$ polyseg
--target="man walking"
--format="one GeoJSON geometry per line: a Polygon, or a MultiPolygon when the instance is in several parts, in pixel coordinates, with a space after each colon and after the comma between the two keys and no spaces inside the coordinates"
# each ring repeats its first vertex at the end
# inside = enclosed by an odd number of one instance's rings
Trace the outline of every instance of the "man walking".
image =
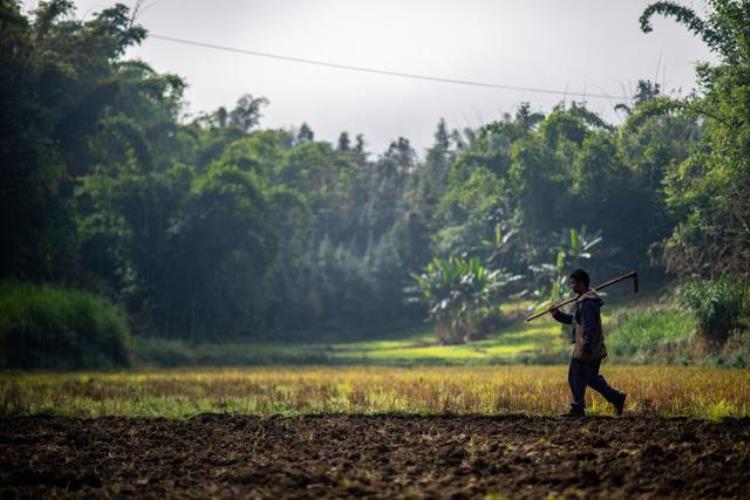
{"type": "Polygon", "coordinates": [[[585,416],[585,390],[588,385],[600,393],[609,403],[613,404],[617,415],[622,414],[626,397],[625,393],[618,391],[611,387],[599,372],[601,362],[607,355],[602,329],[600,311],[603,301],[589,286],[590,282],[588,273],[582,269],[577,269],[570,276],[570,286],[577,295],[571,314],[562,313],[558,308],[551,310],[552,317],[559,322],[572,325],[573,342],[575,346],[569,368],[568,379],[573,398],[570,411],[563,416],[580,417],[585,416]]]}

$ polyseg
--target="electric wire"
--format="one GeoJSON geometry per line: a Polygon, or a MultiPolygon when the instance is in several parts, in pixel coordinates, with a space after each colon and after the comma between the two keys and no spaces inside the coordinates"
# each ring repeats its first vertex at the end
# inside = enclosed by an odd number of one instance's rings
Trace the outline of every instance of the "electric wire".
{"type": "Polygon", "coordinates": [[[149,33],[148,37],[164,41],[228,52],[312,65],[345,70],[398,77],[488,88],[575,97],[605,99],[613,99],[628,100],[627,96],[621,96],[598,93],[580,93],[561,90],[501,84],[435,76],[358,66],[284,55],[232,47],[156,34],[149,33]]]}

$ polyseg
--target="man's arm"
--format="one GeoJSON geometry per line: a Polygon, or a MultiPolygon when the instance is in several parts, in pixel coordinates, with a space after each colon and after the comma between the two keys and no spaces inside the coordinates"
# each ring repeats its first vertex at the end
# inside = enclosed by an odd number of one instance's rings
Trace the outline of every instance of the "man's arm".
{"type": "Polygon", "coordinates": [[[572,324],[573,319],[572,315],[561,312],[558,308],[556,308],[550,311],[552,315],[555,320],[561,323],[568,324],[572,324]]]}
{"type": "Polygon", "coordinates": [[[598,335],[598,326],[599,305],[592,301],[588,300],[581,303],[580,318],[582,333],[582,345],[581,347],[584,353],[589,354],[591,353],[593,339],[598,335]]]}

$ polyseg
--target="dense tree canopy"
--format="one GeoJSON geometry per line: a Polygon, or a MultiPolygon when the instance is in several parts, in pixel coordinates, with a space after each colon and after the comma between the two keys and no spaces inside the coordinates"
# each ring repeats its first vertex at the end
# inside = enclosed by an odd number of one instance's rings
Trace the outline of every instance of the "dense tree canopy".
{"type": "Polygon", "coordinates": [[[148,36],[122,4],[105,9],[86,22],[73,19],[71,1],[45,1],[27,18],[13,0],[0,0],[0,166],[0,222],[5,243],[0,251],[0,278],[64,282],[105,294],[126,305],[137,331],[195,340],[381,327],[423,319],[427,310],[404,300],[403,290],[428,263],[435,274],[449,263],[472,262],[473,268],[526,277],[502,288],[505,294],[546,285],[543,264],[559,258],[561,234],[598,234],[602,242],[588,264],[603,273],[633,267],[687,274],[747,273],[750,254],[750,204],[747,192],[750,174],[750,16],[746,2],[712,1],[708,19],[667,1],[647,7],[640,24],[648,32],[654,14],[672,16],[701,38],[721,57],[717,66],[698,65],[700,92],[683,99],[666,98],[657,84],[643,80],[633,100],[617,107],[629,116],[621,128],[607,123],[581,103],[560,104],[545,115],[523,102],[514,113],[477,129],[450,130],[442,119],[437,125],[433,143],[422,160],[405,137],[396,138],[384,153],[371,158],[362,136],[342,132],[336,144],[320,141],[306,122],[294,130],[260,129],[266,98],[245,94],[232,109],[221,108],[188,121],[181,119],[184,82],[176,75],[158,73],[142,61],[124,59],[125,50],[148,36]]]}
{"type": "Polygon", "coordinates": [[[702,20],[694,11],[671,2],[657,2],[646,9],[641,18],[641,26],[644,32],[652,31],[651,18],[656,14],[672,17],[704,41],[720,60],[717,65],[699,64],[696,69],[702,94],[680,100],[663,98],[655,100],[633,117],[636,124],[644,117],[670,112],[694,116],[703,126],[703,134],[688,156],[666,174],[665,189],[667,203],[679,216],[679,221],[666,245],[667,264],[677,272],[714,275],[729,272],[747,275],[750,270],[750,204],[747,187],[750,183],[750,40],[750,7],[746,1],[710,0],[707,17],[702,20]]]}

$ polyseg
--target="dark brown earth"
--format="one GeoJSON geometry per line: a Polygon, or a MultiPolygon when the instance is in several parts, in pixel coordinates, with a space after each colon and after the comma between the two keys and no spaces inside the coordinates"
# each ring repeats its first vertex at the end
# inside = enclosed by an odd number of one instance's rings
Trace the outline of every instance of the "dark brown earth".
{"type": "Polygon", "coordinates": [[[204,415],[185,420],[118,418],[81,419],[54,417],[0,418],[0,490],[2,498],[52,496],[88,497],[123,496],[150,497],[350,497],[354,496],[403,497],[478,497],[490,494],[513,497],[544,497],[549,494],[618,497],[750,497],[750,418],[719,423],[650,417],[596,418],[585,420],[516,416],[494,417],[462,416],[313,416],[289,418],[261,418],[242,416],[204,415]]]}

